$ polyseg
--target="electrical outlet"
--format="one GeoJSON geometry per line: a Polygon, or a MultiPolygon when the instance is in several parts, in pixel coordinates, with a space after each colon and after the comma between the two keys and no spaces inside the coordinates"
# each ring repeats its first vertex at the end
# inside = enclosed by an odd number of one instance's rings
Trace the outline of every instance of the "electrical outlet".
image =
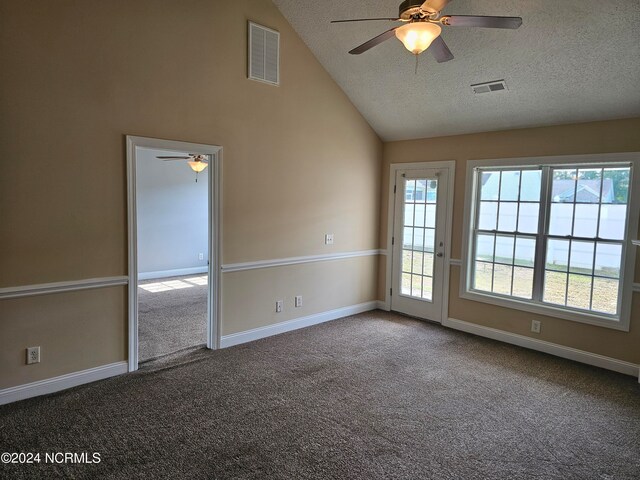
{"type": "Polygon", "coordinates": [[[28,347],[26,350],[26,362],[27,364],[31,364],[40,363],[40,347],[38,346],[36,347],[28,347]]]}
{"type": "Polygon", "coordinates": [[[531,331],[534,333],[538,333],[538,335],[541,331],[541,321],[537,320],[532,320],[531,323],[531,331]]]}
{"type": "Polygon", "coordinates": [[[333,245],[334,243],[334,234],[330,233],[332,234],[326,234],[325,237],[325,245],[333,245]]]}
{"type": "Polygon", "coordinates": [[[275,309],[276,313],[278,313],[282,312],[283,306],[283,301],[281,300],[277,300],[275,309]]]}
{"type": "Polygon", "coordinates": [[[203,253],[199,253],[198,255],[198,259],[201,260],[205,259],[204,258],[204,254],[203,253]]]}
{"type": "Polygon", "coordinates": [[[295,307],[301,307],[302,305],[302,296],[300,295],[296,296],[295,297],[295,307]]]}

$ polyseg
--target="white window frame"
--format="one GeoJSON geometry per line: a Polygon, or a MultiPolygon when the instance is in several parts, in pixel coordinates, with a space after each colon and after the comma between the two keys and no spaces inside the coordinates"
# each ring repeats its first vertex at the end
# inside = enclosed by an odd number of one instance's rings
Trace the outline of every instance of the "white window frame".
{"type": "MultiPolygon", "coordinates": [[[[640,204],[640,152],[625,153],[540,157],[476,160],[467,161],[463,234],[463,242],[460,297],[466,299],[572,321],[629,332],[635,270],[635,249],[632,243],[638,232],[640,204]],[[510,168],[519,169],[548,166],[559,167],[580,165],[586,167],[611,166],[611,164],[627,164],[631,166],[631,173],[629,191],[627,228],[623,245],[623,262],[620,275],[621,288],[619,316],[614,316],[585,311],[563,306],[554,306],[534,300],[519,299],[490,292],[483,292],[472,289],[473,243],[473,220],[476,216],[477,200],[478,196],[476,175],[477,169],[486,168],[506,169],[510,168]]],[[[545,229],[548,221],[548,193],[543,191],[541,195],[540,214],[540,228],[538,234],[545,229]]],[[[544,265],[543,261],[536,261],[535,275],[543,275],[544,265]]],[[[542,242],[537,241],[536,257],[544,254],[542,242]]]]}

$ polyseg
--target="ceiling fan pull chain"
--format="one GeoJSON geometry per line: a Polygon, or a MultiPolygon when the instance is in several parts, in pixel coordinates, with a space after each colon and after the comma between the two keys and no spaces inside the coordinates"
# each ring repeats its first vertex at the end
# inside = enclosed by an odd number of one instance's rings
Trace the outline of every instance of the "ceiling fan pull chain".
{"type": "Polygon", "coordinates": [[[419,55],[417,54],[415,54],[415,70],[414,75],[417,75],[418,69],[419,55]]]}

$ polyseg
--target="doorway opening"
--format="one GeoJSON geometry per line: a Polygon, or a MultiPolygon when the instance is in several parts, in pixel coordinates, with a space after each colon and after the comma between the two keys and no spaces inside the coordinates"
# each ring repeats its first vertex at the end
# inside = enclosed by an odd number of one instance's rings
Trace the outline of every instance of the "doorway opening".
{"type": "Polygon", "coordinates": [[[140,137],[127,137],[127,155],[129,198],[129,371],[135,371],[142,363],[182,351],[200,347],[215,349],[219,344],[220,278],[219,273],[220,243],[219,239],[220,185],[220,167],[221,147],[140,137]]]}
{"type": "Polygon", "coordinates": [[[389,220],[389,244],[391,248],[387,263],[387,303],[391,310],[415,317],[442,323],[448,316],[448,303],[453,191],[455,162],[432,162],[416,164],[396,164],[391,166],[390,179],[389,220]]]}

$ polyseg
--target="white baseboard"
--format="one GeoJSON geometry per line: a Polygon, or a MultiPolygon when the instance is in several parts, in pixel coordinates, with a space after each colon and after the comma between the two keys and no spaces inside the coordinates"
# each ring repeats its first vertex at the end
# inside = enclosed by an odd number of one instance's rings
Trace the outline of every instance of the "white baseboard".
{"type": "Polygon", "coordinates": [[[18,386],[0,390],[0,405],[55,392],[88,383],[127,373],[128,369],[127,362],[123,361],[68,374],[52,378],[18,386]]]}
{"type": "Polygon", "coordinates": [[[208,273],[208,266],[198,266],[200,267],[195,267],[179,269],[161,271],[147,272],[140,272],[138,275],[138,280],[147,280],[164,278],[181,276],[188,275],[208,273]]]}
{"type": "Polygon", "coordinates": [[[340,308],[270,325],[228,335],[222,336],[220,342],[220,347],[225,348],[279,334],[322,323],[344,317],[360,313],[377,309],[378,305],[377,300],[356,305],[340,308]]]}
{"type": "Polygon", "coordinates": [[[383,301],[377,301],[377,308],[384,311],[390,311],[390,306],[387,302],[383,301]]]}
{"type": "Polygon", "coordinates": [[[640,365],[635,364],[628,362],[557,344],[520,335],[460,320],[449,318],[442,322],[444,326],[469,333],[542,352],[579,362],[625,374],[638,377],[640,370],[640,365]]]}

